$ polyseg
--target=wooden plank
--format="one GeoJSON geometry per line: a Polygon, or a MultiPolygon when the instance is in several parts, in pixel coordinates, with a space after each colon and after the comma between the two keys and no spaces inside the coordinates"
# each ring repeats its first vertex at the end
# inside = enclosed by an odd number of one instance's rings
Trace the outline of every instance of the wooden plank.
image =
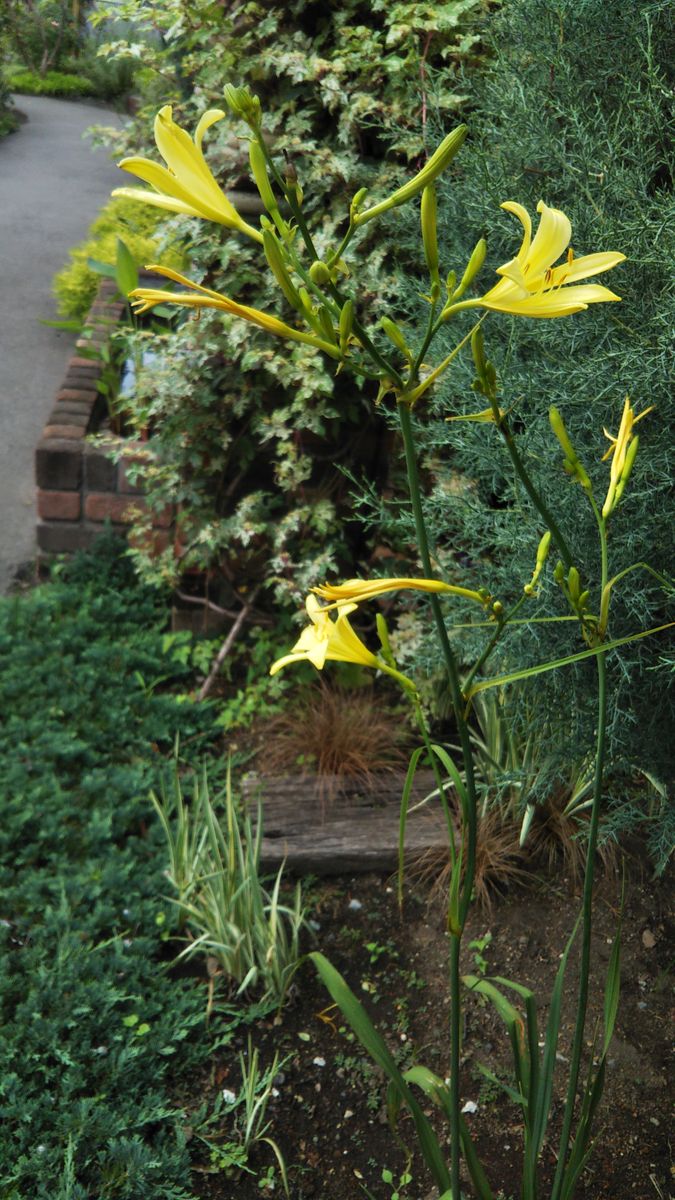
{"type": "MultiPolygon", "coordinates": [[[[284,860],[288,869],[297,873],[334,874],[396,869],[398,858],[399,814],[404,777],[392,774],[379,776],[373,790],[347,784],[340,779],[299,776],[272,778],[249,776],[244,783],[244,794],[251,817],[256,823],[259,804],[262,811],[263,827],[261,862],[265,869],[276,869],[284,860]]],[[[447,848],[448,832],[439,800],[435,799],[409,813],[406,829],[406,858],[417,857],[429,850],[447,848]]],[[[411,796],[411,809],[436,787],[431,771],[418,773],[411,796]]]]}

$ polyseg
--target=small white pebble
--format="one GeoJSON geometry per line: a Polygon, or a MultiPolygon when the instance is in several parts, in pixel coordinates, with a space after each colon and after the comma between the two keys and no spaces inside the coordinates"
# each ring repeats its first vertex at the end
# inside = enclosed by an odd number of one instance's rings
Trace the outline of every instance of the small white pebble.
{"type": "Polygon", "coordinates": [[[316,1056],[312,1061],[315,1066],[321,1067],[325,1067],[326,1063],[326,1059],[320,1056],[316,1056]]]}
{"type": "Polygon", "coordinates": [[[473,1101],[469,1100],[466,1101],[461,1110],[462,1113],[466,1113],[473,1114],[477,1112],[478,1108],[478,1104],[473,1101]]]}
{"type": "Polygon", "coordinates": [[[363,905],[361,901],[356,898],[352,898],[348,904],[348,908],[353,911],[358,911],[362,909],[363,905]]]}
{"type": "Polygon", "coordinates": [[[236,1099],[236,1093],[231,1090],[225,1087],[222,1091],[222,1097],[226,1104],[232,1104],[236,1099]]]}
{"type": "Polygon", "coordinates": [[[39,1144],[36,1148],[37,1153],[42,1154],[46,1152],[46,1146],[43,1144],[39,1144]]]}
{"type": "Polygon", "coordinates": [[[343,1119],[347,1119],[352,1117],[354,1115],[353,1110],[346,1108],[343,1114],[343,1119]]]}

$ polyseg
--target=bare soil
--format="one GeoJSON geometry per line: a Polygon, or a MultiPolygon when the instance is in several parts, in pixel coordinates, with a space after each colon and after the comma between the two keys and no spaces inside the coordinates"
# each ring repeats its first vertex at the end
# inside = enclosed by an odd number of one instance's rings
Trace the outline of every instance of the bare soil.
{"type": "MultiPolygon", "coordinates": [[[[382,1168],[391,1170],[396,1184],[409,1159],[386,1122],[384,1078],[349,1031],[309,963],[299,973],[294,995],[279,1017],[270,1016],[252,1029],[263,1063],[270,1063],[277,1048],[287,1059],[276,1082],[278,1094],[269,1105],[270,1135],[278,1143],[288,1167],[291,1198],[299,1200],[363,1200],[366,1187],[377,1200],[391,1200],[393,1188],[382,1181],[382,1168]]],[[[672,1098],[673,947],[668,883],[649,881],[636,856],[627,862],[623,918],[620,1010],[597,1127],[597,1146],[576,1193],[576,1200],[670,1200],[674,1183],[668,1129],[672,1098]]],[[[362,1001],[403,1068],[420,1062],[442,1076],[447,1074],[449,1054],[447,952],[442,906],[410,893],[399,916],[393,880],[382,875],[362,875],[314,884],[310,896],[317,947],[333,962],[362,1001]]],[[[537,997],[542,1025],[555,972],[580,907],[580,883],[562,869],[555,877],[532,875],[530,884],[496,900],[490,912],[473,911],[465,934],[463,972],[505,976],[531,988],[537,997]]],[[[462,1099],[477,1106],[465,1115],[496,1197],[506,1200],[519,1196],[522,1124],[520,1109],[479,1071],[483,1062],[505,1083],[512,1081],[508,1034],[492,1006],[466,994],[461,1087],[462,1099]]],[[[594,981],[587,1033],[589,1047],[602,1005],[604,978],[619,916],[621,881],[606,875],[596,888],[593,946],[594,981]]],[[[251,1200],[272,1194],[259,1180],[274,1159],[270,1148],[262,1143],[250,1159],[258,1174],[216,1172],[197,1156],[193,1187],[204,1200],[251,1200]]],[[[578,982],[575,947],[569,961],[552,1120],[543,1155],[541,1196],[545,1197],[552,1174],[578,982]]],[[[240,1082],[236,1057],[244,1038],[215,1054],[208,1078],[195,1081],[195,1103],[225,1087],[236,1090],[240,1082]]],[[[419,1155],[412,1152],[411,1179],[400,1200],[435,1200],[437,1193],[419,1155]]],[[[414,1150],[414,1129],[404,1114],[399,1129],[400,1140],[414,1150]]],[[[277,1176],[274,1195],[283,1195],[277,1176]]]]}

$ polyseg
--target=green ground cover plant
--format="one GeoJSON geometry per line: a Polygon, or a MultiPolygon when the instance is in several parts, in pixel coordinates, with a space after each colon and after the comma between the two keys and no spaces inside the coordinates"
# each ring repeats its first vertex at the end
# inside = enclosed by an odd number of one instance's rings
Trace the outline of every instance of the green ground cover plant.
{"type": "Polygon", "coordinates": [[[4,813],[0,828],[0,1008],[4,1033],[0,1045],[0,1194],[4,1200],[80,1200],[93,1195],[106,1198],[188,1200],[192,1197],[184,1112],[174,1098],[180,1076],[201,1066],[215,1039],[226,1040],[241,1021],[250,1020],[250,1004],[240,999],[236,1011],[219,1001],[208,1025],[206,985],[190,975],[172,976],[167,969],[177,950],[166,940],[177,928],[173,907],[161,898],[166,890],[164,841],[147,796],[171,778],[174,743],[179,734],[181,772],[211,756],[214,794],[223,778],[216,747],[215,707],[193,704],[185,693],[190,667],[165,654],[166,596],[137,582],[118,539],[102,539],[95,550],[60,568],[51,583],[0,600],[0,787],[4,813]]]}
{"type": "Polygon", "coordinates": [[[79,97],[90,96],[94,93],[91,81],[86,76],[61,71],[51,70],[42,75],[36,72],[25,69],[12,69],[8,74],[8,83],[12,90],[20,94],[42,95],[64,97],[79,97]]]}
{"type": "Polygon", "coordinates": [[[168,263],[178,269],[184,268],[189,259],[182,247],[164,233],[161,227],[161,214],[131,200],[116,197],[106,204],[93,222],[84,241],[69,251],[70,263],[54,276],[53,287],[60,313],[66,317],[80,320],[85,317],[94,299],[102,275],[91,262],[107,264],[114,269],[118,252],[118,239],[122,239],[136,267],[141,267],[159,255],[166,255],[168,263]]]}

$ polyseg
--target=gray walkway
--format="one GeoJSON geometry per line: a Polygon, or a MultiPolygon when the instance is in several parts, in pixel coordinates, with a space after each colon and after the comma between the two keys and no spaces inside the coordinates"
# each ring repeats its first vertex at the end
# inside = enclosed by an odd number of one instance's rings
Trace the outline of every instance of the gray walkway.
{"type": "Polygon", "coordinates": [[[20,131],[0,141],[0,479],[0,593],[6,591],[18,566],[31,561],[35,553],[35,527],[33,455],[76,336],[41,325],[39,319],[57,316],[51,289],[52,275],[66,263],[68,250],[85,237],[87,229],[112,189],[125,181],[104,150],[93,151],[82,135],[91,124],[120,124],[120,118],[102,107],[53,99],[17,96],[16,107],[28,116],[20,131]]]}

